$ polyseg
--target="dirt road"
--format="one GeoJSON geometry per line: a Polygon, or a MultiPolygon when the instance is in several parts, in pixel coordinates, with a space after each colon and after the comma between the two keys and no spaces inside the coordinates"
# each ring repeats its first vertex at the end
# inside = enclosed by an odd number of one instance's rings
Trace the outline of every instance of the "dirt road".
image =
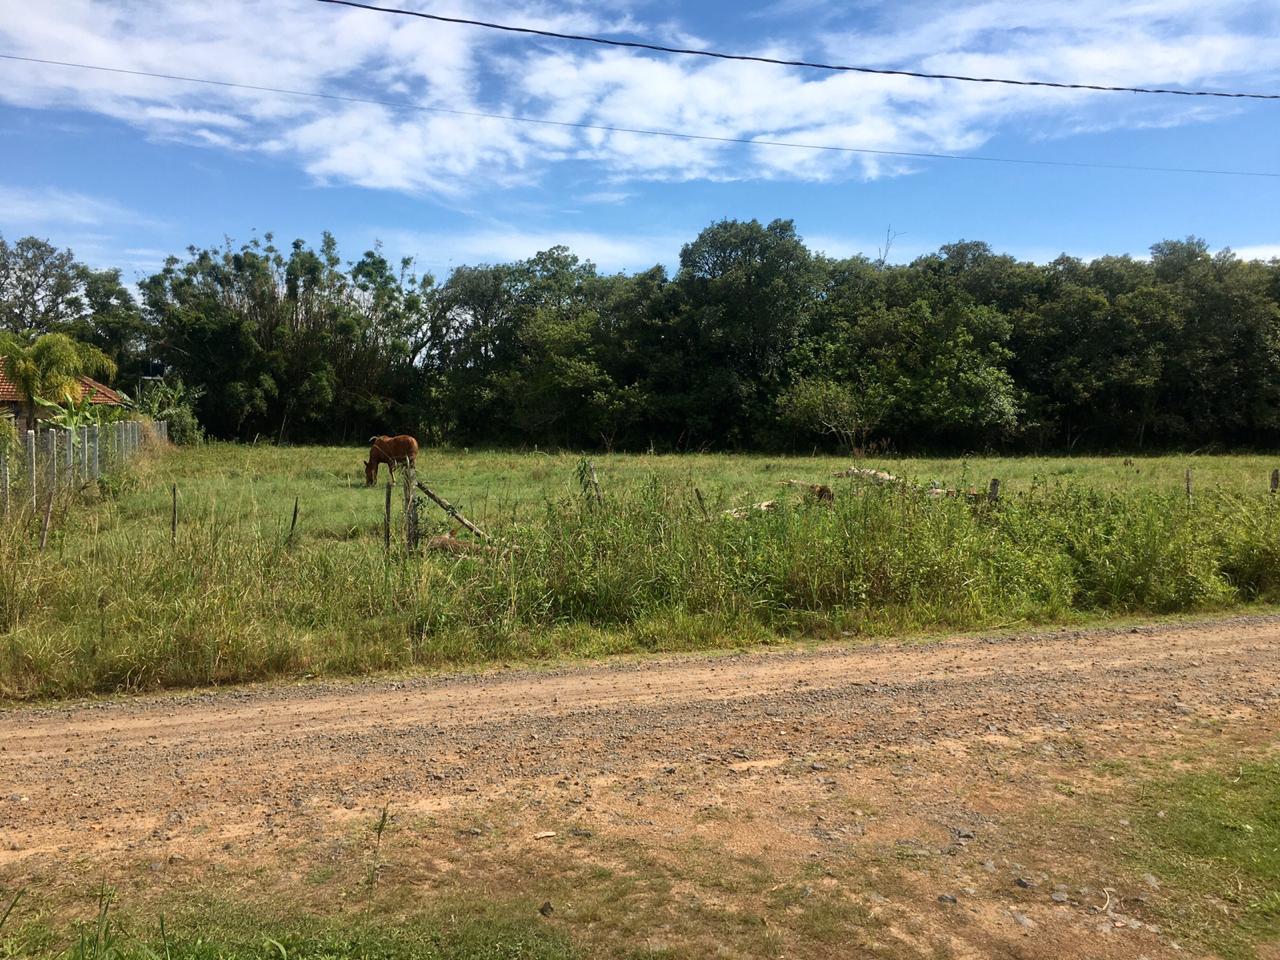
{"type": "Polygon", "coordinates": [[[599,945],[627,937],[693,956],[712,943],[746,955],[833,956],[852,941],[889,955],[1050,956],[1075,948],[1090,956],[1183,956],[1147,910],[1159,895],[1116,892],[1124,882],[1090,843],[1123,842],[1127,823],[1090,827],[1075,797],[1106,786],[1105,765],[1160,764],[1200,743],[1265,751],[1280,735],[1280,618],[1257,617],[1183,626],[959,639],[921,645],[842,646],[392,681],[276,686],[18,710],[0,714],[0,878],[56,886],[66,863],[147,891],[157,871],[181,888],[233,876],[240,895],[295,895],[312,904],[327,875],[367,862],[367,823],[387,807],[397,827],[375,864],[384,885],[438,893],[476,891],[559,901],[553,921],[599,945]],[[839,943],[801,923],[814,897],[832,911],[839,943]],[[601,893],[624,874],[629,880],[628,922],[611,915],[601,893]],[[758,914],[772,939],[743,935],[725,919],[758,914]],[[795,904],[776,891],[802,890],[795,904]]]}

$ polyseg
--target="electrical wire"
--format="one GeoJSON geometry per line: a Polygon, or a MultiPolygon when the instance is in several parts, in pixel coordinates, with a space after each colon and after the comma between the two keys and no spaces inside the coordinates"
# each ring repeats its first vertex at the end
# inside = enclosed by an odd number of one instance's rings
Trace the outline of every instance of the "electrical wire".
{"type": "Polygon", "coordinates": [[[618,40],[594,36],[573,34],[410,10],[377,6],[352,0],[316,0],[322,3],[454,24],[569,41],[735,61],[744,61],[831,71],[979,83],[1105,92],[1267,100],[1280,100],[1280,94],[1146,87],[1115,86],[1098,84],[1027,80],[938,73],[782,59],[751,55],[734,54],[691,48],[672,47],[648,42],[618,40]]]}
{"type": "Polygon", "coordinates": [[[459,116],[615,133],[662,137],[688,141],[786,148],[911,159],[959,161],[1106,170],[1250,177],[1280,178],[1280,172],[1168,166],[954,154],[934,152],[893,150],[810,143],[762,138],[734,137],[558,120],[419,104],[413,102],[290,89],[243,83],[0,53],[0,60],[5,60],[207,85],[235,89],[348,103],[365,104],[459,116]]]}

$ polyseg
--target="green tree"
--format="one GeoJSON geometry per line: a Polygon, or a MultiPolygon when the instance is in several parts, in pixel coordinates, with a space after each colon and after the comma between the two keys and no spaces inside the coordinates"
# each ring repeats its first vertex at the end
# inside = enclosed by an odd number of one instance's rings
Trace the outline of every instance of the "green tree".
{"type": "Polygon", "coordinates": [[[814,302],[818,276],[811,254],[796,234],[793,222],[778,219],[765,226],[754,220],[716,222],[682,249],[676,285],[680,295],[678,324],[669,345],[682,352],[687,396],[686,427],[691,439],[718,445],[749,444],[760,440],[774,419],[776,397],[789,381],[788,361],[805,332],[814,302]]]}
{"type": "Polygon", "coordinates": [[[869,435],[878,427],[888,408],[888,398],[878,385],[859,385],[823,379],[803,379],[788,387],[778,399],[780,415],[785,422],[799,429],[836,437],[844,450],[859,456],[864,452],[869,435]]]}

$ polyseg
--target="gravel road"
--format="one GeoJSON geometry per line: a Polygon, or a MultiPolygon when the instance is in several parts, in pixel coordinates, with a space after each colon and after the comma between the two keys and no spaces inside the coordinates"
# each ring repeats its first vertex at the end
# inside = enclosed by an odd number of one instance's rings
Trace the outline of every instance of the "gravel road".
{"type": "MultiPolygon", "coordinates": [[[[758,855],[783,870],[856,848],[921,850],[924,860],[960,843],[962,856],[939,859],[906,901],[980,887],[966,933],[941,919],[922,935],[981,951],[1027,933],[1029,916],[1057,930],[1049,904],[1024,905],[1015,921],[979,868],[1016,860],[1016,811],[1044,801],[1046,779],[1106,758],[1160,757],[1215,731],[1276,733],[1280,686],[1280,617],[1247,617],[1181,625],[954,639],[924,644],[845,645],[408,679],[276,685],[9,710],[0,714],[0,877],[37,883],[70,858],[111,872],[136,863],[219,862],[234,868],[310,838],[334,835],[378,807],[460,823],[484,821],[508,838],[510,857],[538,848],[538,834],[636,840],[652,851],[674,851],[681,840],[697,836],[735,855],[758,855]]],[[[1112,938],[1096,955],[1165,955],[1160,937],[1139,931],[1132,944],[1112,938]]],[[[1085,936],[1098,919],[1081,894],[1072,935],[1085,936]]],[[[422,852],[423,862],[448,860],[457,838],[452,834],[422,852]]]]}

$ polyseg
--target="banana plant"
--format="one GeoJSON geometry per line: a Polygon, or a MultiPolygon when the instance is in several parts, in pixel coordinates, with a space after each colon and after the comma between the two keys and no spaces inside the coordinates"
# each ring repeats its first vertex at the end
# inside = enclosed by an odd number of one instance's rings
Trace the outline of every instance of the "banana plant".
{"type": "Polygon", "coordinates": [[[99,417],[94,405],[87,394],[81,398],[70,400],[61,404],[39,397],[34,402],[48,412],[44,422],[55,428],[71,431],[78,437],[80,428],[84,426],[99,423],[99,417]]]}

